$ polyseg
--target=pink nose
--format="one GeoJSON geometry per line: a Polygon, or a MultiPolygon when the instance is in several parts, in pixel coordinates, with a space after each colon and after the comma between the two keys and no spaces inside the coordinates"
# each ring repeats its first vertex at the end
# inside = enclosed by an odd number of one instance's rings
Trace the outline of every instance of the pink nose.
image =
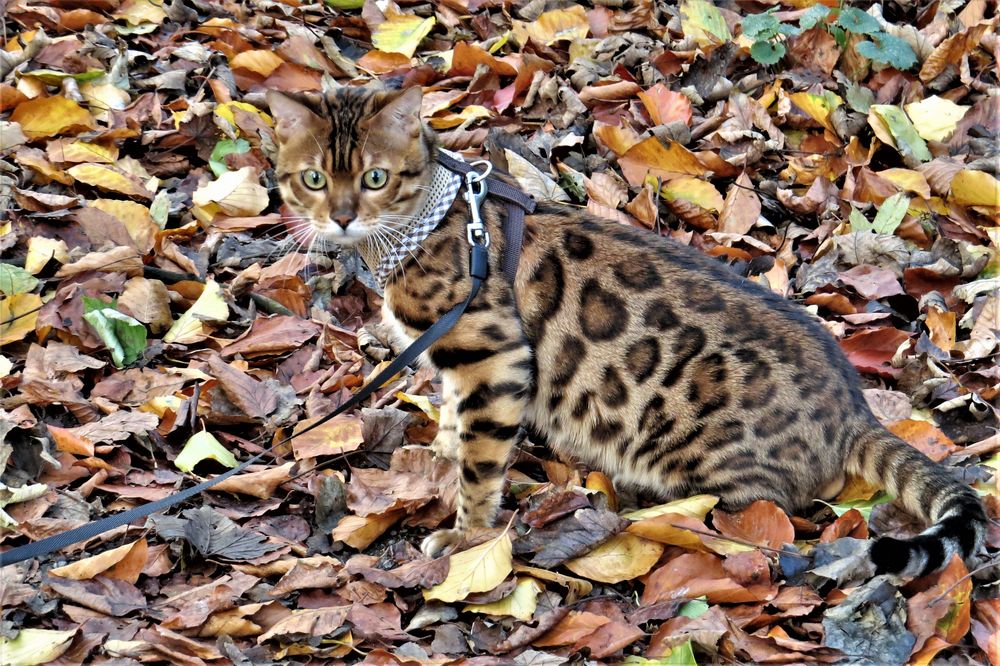
{"type": "Polygon", "coordinates": [[[354,216],[349,213],[338,213],[331,216],[332,220],[340,226],[345,229],[347,228],[350,223],[354,220],[354,216]]]}

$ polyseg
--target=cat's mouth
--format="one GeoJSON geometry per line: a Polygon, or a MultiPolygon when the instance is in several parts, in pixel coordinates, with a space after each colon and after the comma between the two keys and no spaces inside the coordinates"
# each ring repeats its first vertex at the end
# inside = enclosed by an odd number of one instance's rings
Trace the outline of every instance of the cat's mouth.
{"type": "Polygon", "coordinates": [[[308,248],[332,244],[345,247],[353,247],[363,242],[370,236],[369,227],[356,220],[352,221],[345,227],[335,223],[321,224],[311,220],[300,218],[296,221],[285,225],[292,237],[301,245],[308,248]]]}

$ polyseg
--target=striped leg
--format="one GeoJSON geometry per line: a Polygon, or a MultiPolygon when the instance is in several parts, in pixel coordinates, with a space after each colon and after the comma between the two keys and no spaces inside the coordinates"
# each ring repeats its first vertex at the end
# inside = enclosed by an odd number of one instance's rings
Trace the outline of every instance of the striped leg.
{"type": "Polygon", "coordinates": [[[460,488],[454,529],[437,531],[425,540],[421,548],[428,555],[435,556],[449,549],[459,542],[467,528],[491,527],[499,508],[505,471],[512,449],[518,440],[523,413],[526,407],[531,368],[530,350],[526,344],[509,346],[488,357],[444,373],[452,383],[457,398],[458,444],[458,459],[460,467],[460,488]]]}
{"type": "Polygon", "coordinates": [[[442,379],[442,401],[438,431],[434,440],[430,445],[432,452],[438,457],[454,461],[458,459],[459,444],[458,423],[458,417],[457,410],[459,399],[452,382],[446,374],[442,379]]]}

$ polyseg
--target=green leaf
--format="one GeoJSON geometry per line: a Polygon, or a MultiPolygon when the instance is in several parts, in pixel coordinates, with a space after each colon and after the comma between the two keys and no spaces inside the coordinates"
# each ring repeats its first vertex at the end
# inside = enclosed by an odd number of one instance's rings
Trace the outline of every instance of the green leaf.
{"type": "Polygon", "coordinates": [[[772,39],[778,35],[780,23],[770,11],[746,16],[742,23],[743,34],[750,39],[761,41],[772,39]]]}
{"type": "Polygon", "coordinates": [[[917,63],[917,57],[912,48],[906,41],[892,35],[880,32],[870,36],[874,41],[862,41],[854,47],[859,54],[876,62],[888,64],[901,71],[909,69],[917,63]]]}
{"type": "Polygon", "coordinates": [[[685,603],[679,610],[678,615],[694,619],[695,618],[699,617],[709,610],[710,606],[706,601],[704,597],[698,599],[694,599],[685,603]]]}
{"type": "Polygon", "coordinates": [[[847,7],[842,9],[836,23],[846,31],[856,34],[872,34],[880,31],[881,28],[877,20],[865,12],[857,8],[851,7],[847,7]]]}
{"type": "Polygon", "coordinates": [[[32,291],[38,285],[38,280],[28,272],[21,268],[12,264],[0,263],[0,293],[11,296],[32,291]]]}
{"type": "Polygon", "coordinates": [[[852,206],[849,216],[849,221],[851,225],[851,230],[855,232],[862,231],[872,231],[874,228],[871,222],[859,211],[852,206]]]}
{"type": "Polygon", "coordinates": [[[697,662],[694,656],[691,639],[681,644],[673,646],[666,655],[656,658],[649,658],[634,656],[630,656],[625,659],[623,663],[631,665],[652,666],[697,666],[697,662]]]}
{"type": "Polygon", "coordinates": [[[364,4],[364,0],[323,0],[326,4],[337,9],[357,9],[362,8],[364,4]]]}
{"type": "Polygon", "coordinates": [[[851,83],[846,90],[845,98],[851,109],[857,112],[864,113],[868,112],[875,99],[874,94],[868,87],[859,85],[855,83],[851,83]]]}
{"type": "Polygon", "coordinates": [[[217,142],[209,158],[209,165],[217,178],[230,170],[226,164],[225,157],[231,154],[243,154],[249,152],[251,148],[250,143],[243,139],[232,140],[228,139],[224,139],[217,142]]]}
{"type": "Polygon", "coordinates": [[[877,233],[892,234],[900,224],[905,216],[910,202],[910,197],[901,192],[887,198],[878,209],[876,216],[872,223],[872,227],[877,233]]]}
{"type": "Polygon", "coordinates": [[[765,65],[772,65],[777,63],[784,55],[786,51],[785,46],[781,43],[766,41],[757,41],[751,46],[750,53],[753,59],[759,63],[765,65]]]}
{"type": "Polygon", "coordinates": [[[90,304],[85,303],[85,308],[95,308],[84,313],[83,317],[92,326],[111,353],[112,360],[116,366],[120,368],[132,363],[142,354],[146,347],[147,332],[145,326],[141,322],[110,307],[96,299],[90,299],[84,297],[90,304]],[[104,307],[96,308],[95,302],[100,303],[104,307]]]}
{"type": "Polygon", "coordinates": [[[799,20],[799,26],[804,30],[810,29],[819,23],[824,22],[830,13],[830,9],[822,4],[815,4],[807,9],[801,16],[799,20]]]}
{"type": "Polygon", "coordinates": [[[213,435],[206,431],[202,431],[195,434],[189,439],[175,459],[174,463],[177,468],[185,472],[192,472],[198,463],[208,459],[212,459],[229,468],[236,467],[238,463],[233,454],[224,447],[213,435]]]}
{"type": "Polygon", "coordinates": [[[74,637],[77,633],[77,628],[64,631],[21,628],[14,638],[0,635],[0,653],[4,664],[16,664],[20,666],[31,666],[48,663],[56,659],[68,650],[74,637]]]}
{"type": "Polygon", "coordinates": [[[105,71],[98,69],[92,69],[82,73],[76,73],[74,74],[56,70],[48,69],[39,69],[22,73],[23,76],[30,76],[38,78],[47,85],[59,86],[64,79],[70,78],[80,83],[97,79],[105,75],[105,71]]]}
{"type": "Polygon", "coordinates": [[[869,500],[856,500],[834,504],[826,502],[822,500],[815,500],[830,507],[835,513],[839,517],[851,509],[857,509],[862,515],[866,522],[870,521],[871,513],[872,509],[876,506],[892,502],[895,498],[887,493],[881,491],[869,500]]]}
{"type": "Polygon", "coordinates": [[[897,149],[912,169],[910,162],[926,162],[932,159],[929,149],[901,108],[893,105],[872,105],[869,110],[886,125],[896,145],[897,149]]]}

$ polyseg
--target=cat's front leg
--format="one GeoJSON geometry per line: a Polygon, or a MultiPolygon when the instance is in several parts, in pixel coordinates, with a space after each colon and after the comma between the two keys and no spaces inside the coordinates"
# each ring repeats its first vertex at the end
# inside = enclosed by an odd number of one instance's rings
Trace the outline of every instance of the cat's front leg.
{"type": "Polygon", "coordinates": [[[462,365],[442,373],[455,390],[458,433],[458,458],[460,483],[454,528],[436,532],[425,539],[421,547],[426,555],[435,556],[447,551],[460,541],[468,528],[491,527],[499,508],[505,472],[512,451],[519,437],[531,379],[531,351],[526,342],[521,345],[507,343],[487,358],[462,365]]]}
{"type": "Polygon", "coordinates": [[[457,461],[459,445],[458,420],[457,408],[460,399],[448,375],[443,375],[442,380],[442,402],[437,434],[430,446],[431,451],[437,456],[452,461],[457,461]]]}

